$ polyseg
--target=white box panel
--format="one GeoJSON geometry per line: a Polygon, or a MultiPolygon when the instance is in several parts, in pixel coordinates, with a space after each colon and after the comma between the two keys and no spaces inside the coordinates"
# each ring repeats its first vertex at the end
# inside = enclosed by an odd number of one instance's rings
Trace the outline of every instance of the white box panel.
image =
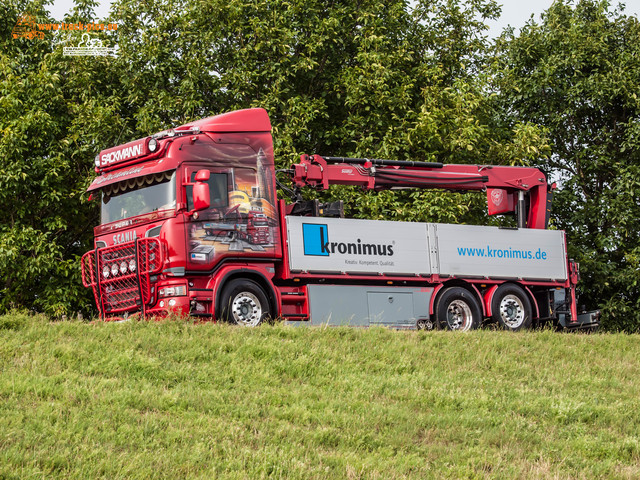
{"type": "Polygon", "coordinates": [[[495,227],[344,219],[288,216],[287,220],[289,257],[291,271],[346,273],[426,275],[436,274],[466,277],[517,278],[532,280],[563,280],[568,279],[564,232],[532,229],[502,229],[495,227]]]}
{"type": "Polygon", "coordinates": [[[461,225],[436,224],[436,234],[440,275],[495,277],[499,278],[520,278],[532,280],[567,280],[567,271],[564,232],[560,231],[529,229],[502,229],[494,227],[461,225]]]}
{"type": "Polygon", "coordinates": [[[416,223],[330,218],[300,217],[288,216],[287,223],[289,244],[290,268],[295,271],[348,272],[354,273],[381,274],[385,273],[430,274],[429,250],[426,223],[416,223]]]}

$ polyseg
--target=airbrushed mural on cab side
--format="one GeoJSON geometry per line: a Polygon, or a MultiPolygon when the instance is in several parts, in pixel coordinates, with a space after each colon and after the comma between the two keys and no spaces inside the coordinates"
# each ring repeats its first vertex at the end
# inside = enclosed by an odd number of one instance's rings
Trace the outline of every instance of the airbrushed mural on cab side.
{"type": "Polygon", "coordinates": [[[209,182],[211,199],[211,207],[199,213],[198,221],[192,223],[189,235],[189,259],[193,267],[209,265],[224,257],[238,252],[253,253],[257,256],[269,256],[274,254],[279,241],[275,203],[276,194],[274,179],[269,175],[270,169],[263,166],[267,159],[262,149],[246,166],[223,169],[212,171],[209,182]]]}

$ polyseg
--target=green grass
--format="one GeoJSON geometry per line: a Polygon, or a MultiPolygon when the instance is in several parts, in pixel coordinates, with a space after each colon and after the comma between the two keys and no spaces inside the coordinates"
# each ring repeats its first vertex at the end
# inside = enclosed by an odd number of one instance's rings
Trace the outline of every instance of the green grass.
{"type": "Polygon", "coordinates": [[[220,325],[177,322],[108,324],[71,322],[52,323],[41,317],[13,314],[0,317],[0,479],[59,478],[298,478],[303,479],[354,478],[640,478],[640,400],[638,385],[640,370],[640,336],[564,334],[544,331],[515,334],[483,330],[468,334],[411,332],[378,329],[263,327],[251,330],[220,325]]]}

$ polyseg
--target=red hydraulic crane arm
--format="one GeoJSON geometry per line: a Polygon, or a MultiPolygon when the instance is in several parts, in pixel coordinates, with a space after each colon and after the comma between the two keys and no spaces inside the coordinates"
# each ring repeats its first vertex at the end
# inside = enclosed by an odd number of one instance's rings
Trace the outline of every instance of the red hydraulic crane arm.
{"type": "Polygon", "coordinates": [[[295,187],[308,186],[327,190],[330,185],[355,185],[374,190],[410,188],[438,188],[450,190],[478,190],[487,192],[489,214],[516,212],[518,216],[518,227],[545,229],[548,221],[547,206],[549,194],[545,175],[538,168],[528,167],[464,165],[427,162],[401,161],[336,157],[324,157],[317,155],[302,155],[299,163],[292,166],[292,181],[295,187]]]}

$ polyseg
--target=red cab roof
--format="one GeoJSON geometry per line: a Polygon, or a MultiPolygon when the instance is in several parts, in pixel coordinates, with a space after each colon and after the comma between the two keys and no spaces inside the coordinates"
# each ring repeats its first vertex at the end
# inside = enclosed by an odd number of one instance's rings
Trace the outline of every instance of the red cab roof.
{"type": "MultiPolygon", "coordinates": [[[[154,156],[148,145],[153,137],[147,137],[101,151],[97,159],[96,167],[102,174],[97,177],[89,187],[89,191],[126,179],[167,170],[169,166],[160,159],[156,159],[160,153],[159,150],[154,156]]],[[[230,112],[198,120],[155,135],[154,138],[161,139],[165,133],[171,132],[171,137],[196,131],[216,133],[255,132],[271,132],[271,125],[267,111],[261,107],[230,112]]]]}
{"type": "Polygon", "coordinates": [[[231,133],[234,132],[262,132],[271,131],[271,123],[267,111],[262,108],[254,108],[250,109],[239,110],[202,119],[178,127],[177,130],[199,128],[201,132],[231,133]]]}

